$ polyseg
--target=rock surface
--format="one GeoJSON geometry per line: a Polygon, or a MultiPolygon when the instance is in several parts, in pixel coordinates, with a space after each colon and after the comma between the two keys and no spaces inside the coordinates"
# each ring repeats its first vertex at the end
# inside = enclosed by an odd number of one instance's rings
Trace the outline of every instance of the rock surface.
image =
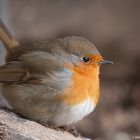
{"type": "Polygon", "coordinates": [[[29,120],[20,118],[19,116],[9,111],[3,110],[5,109],[0,109],[0,140],[84,140],[84,139],[79,137],[75,137],[67,132],[64,132],[58,131],[48,128],[45,127],[40,124],[37,123],[29,120]]]}

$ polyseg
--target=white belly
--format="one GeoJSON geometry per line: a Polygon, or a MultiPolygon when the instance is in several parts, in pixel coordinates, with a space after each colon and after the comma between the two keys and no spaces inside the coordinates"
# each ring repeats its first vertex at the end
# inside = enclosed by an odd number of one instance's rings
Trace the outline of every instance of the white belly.
{"type": "Polygon", "coordinates": [[[66,126],[76,122],[80,120],[84,117],[90,113],[94,110],[95,106],[91,100],[89,99],[87,99],[87,100],[77,105],[71,106],[66,105],[62,105],[62,107],[60,107],[59,113],[58,111],[56,115],[53,119],[53,120],[57,126],[66,126]]]}

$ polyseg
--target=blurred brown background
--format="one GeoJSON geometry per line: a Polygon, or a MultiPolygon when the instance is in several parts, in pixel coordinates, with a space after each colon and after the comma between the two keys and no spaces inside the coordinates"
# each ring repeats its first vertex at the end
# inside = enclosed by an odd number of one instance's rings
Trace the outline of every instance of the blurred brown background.
{"type": "MultiPolygon", "coordinates": [[[[101,81],[101,96],[100,101],[95,111],[89,116],[77,124],[78,129],[82,134],[91,138],[95,138],[114,137],[114,140],[120,140],[120,138],[128,140],[132,138],[132,136],[140,136],[140,1],[138,0],[39,0],[26,0],[22,1],[16,0],[0,0],[0,17],[4,20],[11,30],[14,36],[19,40],[25,41],[30,40],[37,40],[41,39],[62,37],[72,35],[82,36],[88,39],[95,44],[100,51],[104,58],[109,60],[114,61],[114,65],[103,66],[101,69],[101,73],[100,77],[101,81]]],[[[3,64],[3,56],[4,52],[1,45],[0,52],[0,56],[1,64],[3,64]]]]}

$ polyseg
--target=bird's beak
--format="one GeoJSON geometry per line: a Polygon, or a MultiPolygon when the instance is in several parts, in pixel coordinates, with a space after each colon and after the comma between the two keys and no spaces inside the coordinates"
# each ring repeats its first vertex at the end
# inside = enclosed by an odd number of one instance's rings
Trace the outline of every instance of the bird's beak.
{"type": "Polygon", "coordinates": [[[113,62],[105,60],[101,60],[101,61],[97,63],[101,64],[113,64],[113,62]]]}

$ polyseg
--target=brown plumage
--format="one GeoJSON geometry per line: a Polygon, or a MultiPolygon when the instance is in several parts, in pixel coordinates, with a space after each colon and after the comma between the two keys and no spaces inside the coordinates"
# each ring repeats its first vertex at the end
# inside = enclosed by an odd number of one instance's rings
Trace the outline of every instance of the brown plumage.
{"type": "Polygon", "coordinates": [[[78,121],[93,111],[98,101],[99,97],[99,67],[101,63],[111,63],[108,61],[104,61],[102,57],[98,51],[93,44],[84,38],[80,37],[70,36],[72,37],[66,37],[61,39],[47,40],[37,42],[33,42],[26,44],[18,44],[13,47],[4,41],[7,40],[1,39],[8,48],[9,46],[9,53],[7,56],[7,60],[6,64],[0,67],[0,83],[2,83],[3,94],[2,95],[6,101],[9,107],[10,107],[15,111],[31,119],[41,122],[46,123],[50,123],[55,126],[66,126],[78,121]]]}

